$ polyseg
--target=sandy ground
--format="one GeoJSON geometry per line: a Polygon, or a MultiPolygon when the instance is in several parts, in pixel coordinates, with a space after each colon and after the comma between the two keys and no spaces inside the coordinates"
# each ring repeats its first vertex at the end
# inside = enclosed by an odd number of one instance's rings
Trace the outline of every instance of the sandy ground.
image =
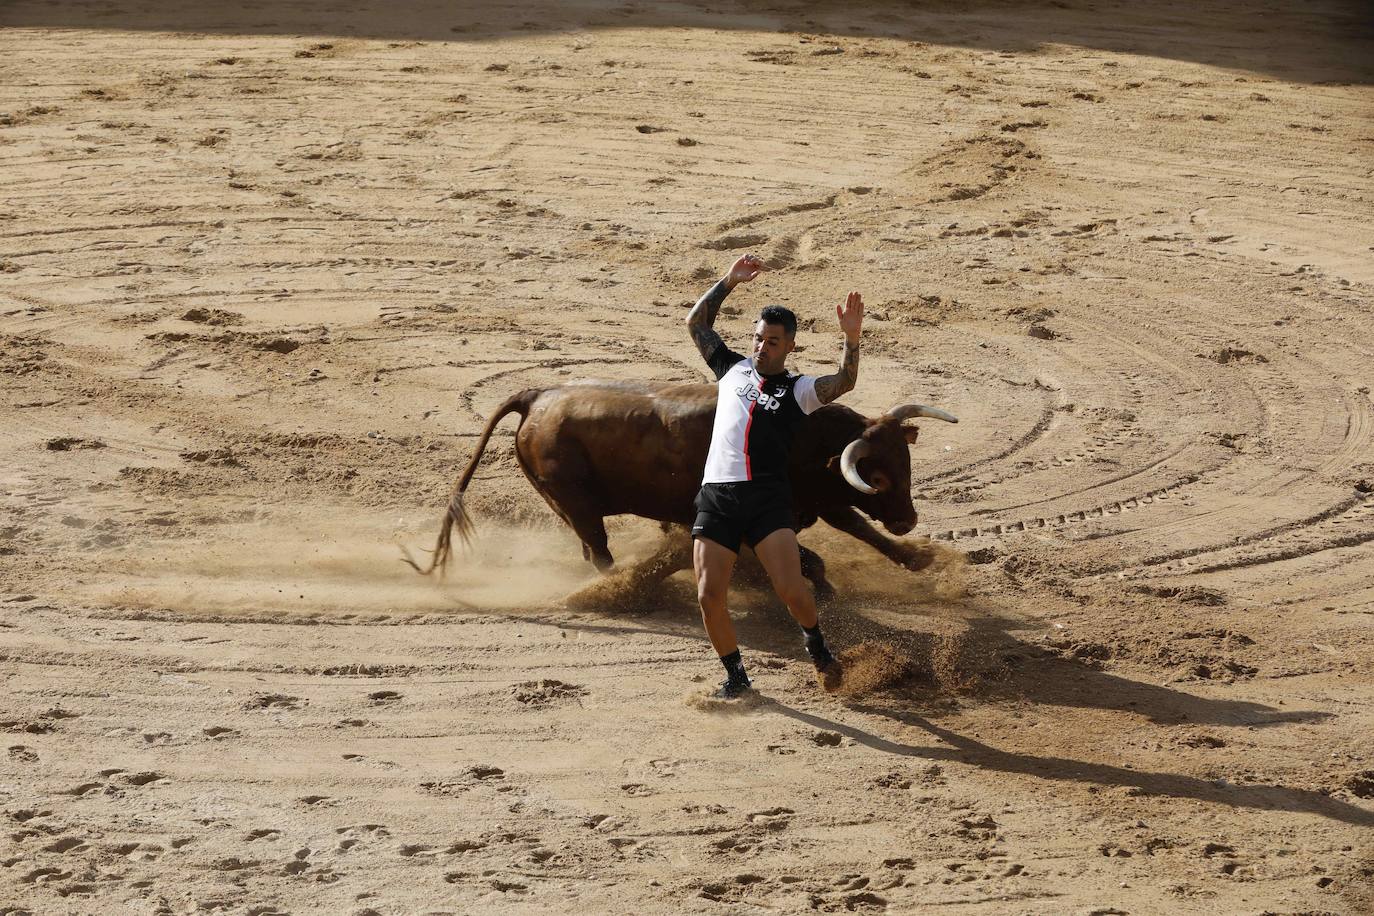
{"type": "MultiPolygon", "coordinates": [[[[1374,211],[1374,42],[1356,4],[1010,3],[232,4],[13,2],[0,6],[0,728],[0,914],[185,914],[567,912],[1367,913],[1374,907],[1374,211]],[[682,323],[688,303],[748,249],[777,268],[729,300],[720,330],[740,342],[759,305],[789,303],[804,319],[796,368],[828,372],[839,351],[832,306],[852,287],[870,304],[860,385],[845,401],[871,415],[908,400],[943,405],[964,422],[927,425],[912,455],[921,526],[946,552],[937,572],[910,574],[822,525],[802,537],[829,559],[843,597],[824,617],[855,678],[845,696],[825,696],[810,682],[798,635],[771,594],[742,584],[731,598],[760,697],[727,707],[703,699],[719,676],[685,574],[644,595],[598,579],[515,466],[507,420],[470,491],[480,537],[441,586],[402,567],[397,544],[430,545],[449,489],[489,411],[514,390],[576,378],[705,379],[682,323]]],[[[613,522],[612,549],[625,564],[654,550],[658,528],[629,518],[613,522]]]]}

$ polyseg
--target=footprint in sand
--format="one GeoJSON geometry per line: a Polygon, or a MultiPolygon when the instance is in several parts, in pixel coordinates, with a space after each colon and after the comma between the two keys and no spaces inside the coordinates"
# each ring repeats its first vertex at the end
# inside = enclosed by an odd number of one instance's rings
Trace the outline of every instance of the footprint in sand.
{"type": "Polygon", "coordinates": [[[487,847],[487,841],[467,839],[458,841],[451,844],[444,850],[444,854],[449,855],[455,855],[483,849],[487,847]]]}
{"type": "Polygon", "coordinates": [[[505,778],[504,771],[500,768],[489,765],[483,765],[479,764],[471,767],[466,770],[464,775],[474,780],[480,781],[501,780],[505,778]]]}
{"type": "Polygon", "coordinates": [[[531,707],[543,707],[557,702],[579,699],[587,694],[587,689],[581,686],[551,679],[523,682],[514,686],[511,691],[514,699],[523,705],[531,707]]]}
{"type": "Polygon", "coordinates": [[[335,849],[340,852],[346,852],[362,844],[390,836],[389,832],[383,825],[375,824],[361,824],[335,828],[335,833],[342,837],[335,849]]]}
{"type": "Polygon", "coordinates": [[[751,825],[770,831],[784,830],[790,823],[795,811],[785,807],[776,807],[749,814],[746,819],[751,825]]]}
{"type": "Polygon", "coordinates": [[[746,233],[735,235],[726,235],[716,239],[701,243],[699,247],[710,250],[727,251],[761,246],[769,241],[770,236],[759,233],[746,233]]]}
{"type": "Polygon", "coordinates": [[[139,787],[147,786],[160,781],[166,780],[168,777],[163,774],[151,771],[146,771],[137,773],[127,774],[119,776],[120,781],[132,786],[139,787]]]}
{"type": "Polygon", "coordinates": [[[244,709],[267,709],[271,708],[298,709],[308,702],[302,698],[281,694],[272,694],[257,694],[244,704],[244,709]]]}
{"type": "Polygon", "coordinates": [[[8,754],[11,759],[21,763],[30,763],[37,762],[39,758],[38,754],[30,749],[23,745],[13,745],[8,748],[8,754]]]}
{"type": "Polygon", "coordinates": [[[62,854],[75,850],[79,850],[89,848],[83,839],[72,837],[66,837],[58,840],[48,845],[43,847],[43,851],[62,854]]]}

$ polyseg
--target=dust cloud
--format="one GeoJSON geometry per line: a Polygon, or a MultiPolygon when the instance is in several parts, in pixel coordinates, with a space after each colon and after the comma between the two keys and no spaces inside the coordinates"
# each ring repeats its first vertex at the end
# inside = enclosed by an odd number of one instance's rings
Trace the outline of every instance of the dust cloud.
{"type": "Polygon", "coordinates": [[[581,558],[579,543],[570,532],[557,528],[504,526],[487,520],[470,546],[456,551],[444,576],[421,577],[402,563],[400,545],[423,542],[429,531],[424,522],[399,528],[355,518],[315,518],[295,524],[280,519],[226,527],[217,541],[124,552],[110,558],[91,577],[71,582],[69,597],[91,605],[174,611],[177,615],[224,618],[307,615],[420,614],[481,610],[490,611],[547,606],[596,578],[595,570],[581,558]]]}

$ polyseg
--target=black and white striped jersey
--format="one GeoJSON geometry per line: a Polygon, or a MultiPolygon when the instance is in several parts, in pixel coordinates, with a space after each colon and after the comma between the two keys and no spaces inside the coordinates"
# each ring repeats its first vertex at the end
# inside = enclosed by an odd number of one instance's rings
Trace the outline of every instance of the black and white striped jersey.
{"type": "Polygon", "coordinates": [[[752,360],[732,351],[722,341],[706,360],[718,379],[718,397],[712,437],[703,479],[703,484],[761,480],[786,480],[789,448],[795,431],[802,419],[823,405],[815,391],[815,377],[784,372],[770,376],[759,376],[752,360]]]}

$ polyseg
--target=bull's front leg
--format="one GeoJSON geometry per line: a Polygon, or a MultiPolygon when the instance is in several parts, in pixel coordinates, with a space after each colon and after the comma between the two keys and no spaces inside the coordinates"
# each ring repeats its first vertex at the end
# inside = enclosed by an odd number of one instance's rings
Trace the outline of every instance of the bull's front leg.
{"type": "Polygon", "coordinates": [[[853,508],[845,507],[834,511],[822,513],[821,518],[833,527],[871,546],[896,563],[909,570],[916,571],[922,570],[933,564],[936,554],[935,549],[929,545],[917,546],[892,539],[876,529],[853,508]]]}

